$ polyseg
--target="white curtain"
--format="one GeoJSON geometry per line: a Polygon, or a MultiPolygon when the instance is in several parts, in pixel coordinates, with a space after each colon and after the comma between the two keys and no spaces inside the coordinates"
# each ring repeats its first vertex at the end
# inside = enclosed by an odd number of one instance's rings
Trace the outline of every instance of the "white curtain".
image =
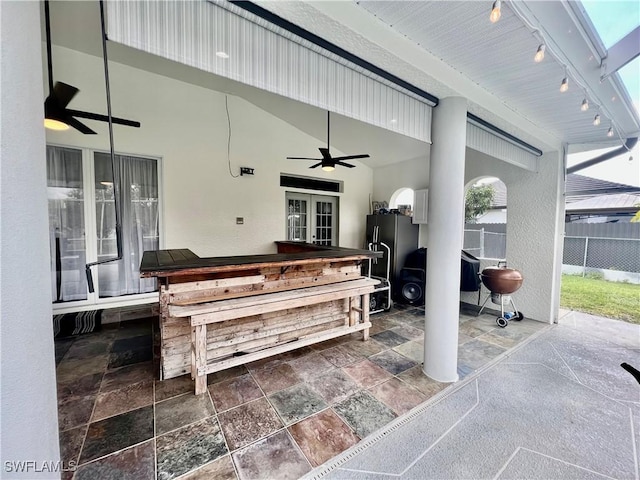
{"type": "Polygon", "coordinates": [[[47,176],[51,265],[51,287],[54,302],[81,300],[87,299],[87,288],[84,271],[86,259],[84,206],[84,190],[82,180],[82,152],[76,149],[47,146],[47,176]]]}
{"type": "MultiPolygon", "coordinates": [[[[140,279],[139,268],[143,252],[147,250],[159,249],[158,190],[157,162],[154,160],[130,156],[116,155],[115,160],[116,177],[119,178],[120,198],[119,204],[122,227],[122,260],[108,263],[98,266],[99,297],[109,297],[150,292],[156,289],[156,279],[140,279]]],[[[117,256],[113,179],[110,155],[103,153],[95,153],[96,214],[98,251],[98,261],[117,256]]]]}

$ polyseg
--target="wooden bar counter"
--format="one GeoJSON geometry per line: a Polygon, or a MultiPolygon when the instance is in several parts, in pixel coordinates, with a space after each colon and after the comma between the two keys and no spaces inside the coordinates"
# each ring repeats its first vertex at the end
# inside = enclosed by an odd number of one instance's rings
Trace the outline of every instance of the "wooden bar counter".
{"type": "Polygon", "coordinates": [[[161,348],[161,378],[168,379],[190,372],[196,383],[196,394],[206,391],[206,374],[250,362],[357,331],[362,331],[364,340],[368,339],[369,319],[369,296],[377,282],[362,276],[360,266],[363,261],[379,256],[380,252],[321,246],[297,242],[276,242],[278,254],[201,258],[187,249],[144,251],[140,271],[142,277],[157,277],[159,285],[161,348]]]}

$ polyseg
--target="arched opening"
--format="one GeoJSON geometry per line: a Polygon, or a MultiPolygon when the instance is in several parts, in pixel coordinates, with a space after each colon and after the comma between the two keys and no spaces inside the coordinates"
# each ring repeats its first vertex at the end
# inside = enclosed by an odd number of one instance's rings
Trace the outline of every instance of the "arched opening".
{"type": "Polygon", "coordinates": [[[479,177],[468,183],[465,188],[465,207],[464,250],[479,258],[504,260],[506,257],[507,207],[507,187],[498,177],[479,177]]]}
{"type": "Polygon", "coordinates": [[[403,187],[395,191],[392,195],[389,202],[389,209],[398,209],[401,214],[409,215],[413,212],[414,194],[414,190],[410,188],[403,187]]]}

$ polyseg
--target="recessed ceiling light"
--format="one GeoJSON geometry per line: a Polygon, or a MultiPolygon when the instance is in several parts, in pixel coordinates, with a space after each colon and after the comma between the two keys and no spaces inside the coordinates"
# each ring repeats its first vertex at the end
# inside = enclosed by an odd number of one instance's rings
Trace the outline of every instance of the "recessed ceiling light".
{"type": "Polygon", "coordinates": [[[230,57],[229,56],[226,52],[222,51],[218,51],[217,53],[216,51],[216,56],[220,58],[226,59],[230,57]]]}
{"type": "Polygon", "coordinates": [[[392,119],[391,118],[390,123],[395,124],[397,123],[397,119],[392,119]]]}

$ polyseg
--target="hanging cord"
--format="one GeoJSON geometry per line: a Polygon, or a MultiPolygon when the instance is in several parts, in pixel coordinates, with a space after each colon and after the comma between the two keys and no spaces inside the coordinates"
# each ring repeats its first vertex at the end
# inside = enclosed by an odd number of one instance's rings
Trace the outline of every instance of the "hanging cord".
{"type": "Polygon", "coordinates": [[[116,168],[113,133],[113,121],[111,107],[111,99],[106,40],[107,40],[106,32],[103,0],[99,0],[103,58],[104,72],[107,106],[107,110],[110,150],[110,156],[114,194],[115,223],[117,256],[113,258],[106,259],[86,264],[85,268],[89,293],[94,293],[94,288],[91,267],[102,264],[121,260],[123,255],[122,248],[122,230],[120,208],[120,170],[116,168]]]}
{"type": "Polygon", "coordinates": [[[234,175],[232,172],[230,156],[230,151],[232,132],[230,117],[228,105],[228,95],[225,94],[225,107],[228,126],[227,154],[228,167],[229,173],[232,178],[237,178],[241,175],[234,175]]]}

